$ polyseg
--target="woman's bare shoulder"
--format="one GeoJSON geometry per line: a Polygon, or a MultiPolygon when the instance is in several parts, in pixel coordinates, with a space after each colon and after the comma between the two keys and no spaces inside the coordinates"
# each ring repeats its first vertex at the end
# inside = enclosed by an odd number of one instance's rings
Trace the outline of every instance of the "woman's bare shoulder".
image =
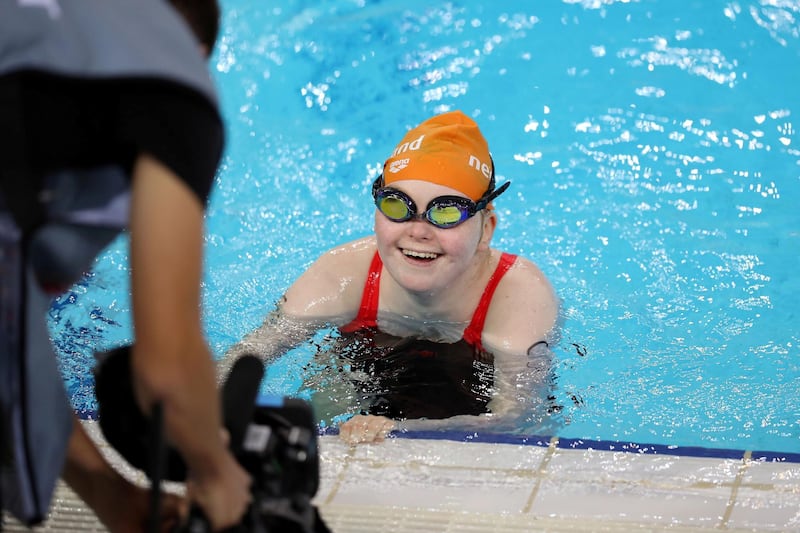
{"type": "Polygon", "coordinates": [[[359,263],[366,261],[367,268],[377,249],[376,240],[374,236],[369,236],[354,240],[333,248],[321,255],[317,262],[323,262],[326,266],[341,265],[352,265],[353,260],[359,263]]]}
{"type": "Polygon", "coordinates": [[[357,311],[370,263],[376,250],[374,237],[366,237],[333,248],[324,253],[308,267],[286,292],[281,306],[283,313],[300,317],[334,317],[348,314],[352,310],[357,311]]]}
{"type": "Polygon", "coordinates": [[[509,272],[511,279],[524,282],[550,286],[550,283],[546,276],[539,266],[532,261],[522,256],[517,256],[514,264],[509,272]]]}
{"type": "Polygon", "coordinates": [[[551,283],[545,274],[535,263],[524,257],[518,257],[514,264],[505,275],[497,287],[491,302],[484,329],[484,335],[499,343],[513,348],[514,352],[525,351],[534,343],[546,339],[556,325],[559,311],[560,302],[551,283]]]}

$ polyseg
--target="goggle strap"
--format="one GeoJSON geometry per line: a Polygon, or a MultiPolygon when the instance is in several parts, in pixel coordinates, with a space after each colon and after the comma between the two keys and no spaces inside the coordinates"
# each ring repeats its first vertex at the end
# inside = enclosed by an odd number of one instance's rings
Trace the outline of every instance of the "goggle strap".
{"type": "Polygon", "coordinates": [[[372,196],[375,197],[377,192],[383,185],[383,173],[380,173],[373,183],[372,188],[372,196]]]}
{"type": "Polygon", "coordinates": [[[507,189],[512,182],[508,181],[487,195],[480,199],[476,203],[476,211],[479,211],[484,208],[507,189]]]}

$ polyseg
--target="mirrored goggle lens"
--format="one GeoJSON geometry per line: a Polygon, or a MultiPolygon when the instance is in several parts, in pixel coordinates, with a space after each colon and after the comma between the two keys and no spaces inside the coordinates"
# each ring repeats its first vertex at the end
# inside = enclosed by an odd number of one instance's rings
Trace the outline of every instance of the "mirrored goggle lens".
{"type": "Polygon", "coordinates": [[[376,203],[379,210],[388,218],[395,221],[405,221],[412,217],[410,206],[400,198],[395,196],[386,196],[382,195],[377,198],[376,203]]]}
{"type": "Polygon", "coordinates": [[[459,224],[469,218],[469,211],[465,206],[451,205],[434,205],[430,207],[426,213],[426,218],[433,224],[440,227],[451,227],[459,224]]]}

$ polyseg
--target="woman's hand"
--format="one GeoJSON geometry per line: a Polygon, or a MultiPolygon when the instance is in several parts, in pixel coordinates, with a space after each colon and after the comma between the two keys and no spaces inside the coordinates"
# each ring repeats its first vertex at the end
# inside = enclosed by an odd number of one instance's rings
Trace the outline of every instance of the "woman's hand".
{"type": "Polygon", "coordinates": [[[396,426],[396,421],[383,416],[365,415],[356,415],[340,425],[339,430],[339,436],[346,442],[350,444],[382,442],[385,438],[396,426]]]}

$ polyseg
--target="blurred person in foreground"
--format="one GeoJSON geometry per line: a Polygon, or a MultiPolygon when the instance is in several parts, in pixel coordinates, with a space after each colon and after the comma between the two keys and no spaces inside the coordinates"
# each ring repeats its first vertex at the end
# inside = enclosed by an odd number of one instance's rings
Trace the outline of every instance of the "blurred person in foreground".
{"type": "Polygon", "coordinates": [[[376,209],[373,235],[335,247],[322,255],[293,283],[263,324],[230,349],[220,363],[221,376],[241,353],[255,353],[269,363],[325,328],[334,327],[340,336],[331,350],[339,359],[334,370],[347,375],[358,403],[353,416],[339,425],[339,436],[351,443],[380,441],[393,430],[457,429],[491,429],[516,420],[533,406],[543,406],[551,360],[549,345],[556,337],[559,301],[544,273],[530,260],[490,247],[498,219],[492,203],[510,184],[496,186],[494,165],[487,143],[476,122],[458,110],[431,117],[406,133],[385,163],[371,190],[376,209]]]}
{"type": "MultiPolygon", "coordinates": [[[[220,14],[216,0],[103,0],[59,1],[0,0],[0,302],[3,318],[0,340],[0,379],[2,480],[0,505],[29,526],[44,520],[59,474],[112,532],[143,531],[149,514],[148,491],[126,480],[106,461],[71,410],[49,341],[45,319],[51,299],[75,282],[120,229],[129,228],[133,318],[136,340],[131,359],[132,388],[142,413],[162,405],[166,438],[188,464],[188,493],[216,531],[238,523],[250,500],[250,478],[228,449],[223,431],[214,365],[201,329],[200,302],[204,210],[224,144],[224,129],[207,63],[217,36],[220,14]]],[[[161,501],[163,529],[174,526],[184,502],[172,494],[161,501]]]]}

